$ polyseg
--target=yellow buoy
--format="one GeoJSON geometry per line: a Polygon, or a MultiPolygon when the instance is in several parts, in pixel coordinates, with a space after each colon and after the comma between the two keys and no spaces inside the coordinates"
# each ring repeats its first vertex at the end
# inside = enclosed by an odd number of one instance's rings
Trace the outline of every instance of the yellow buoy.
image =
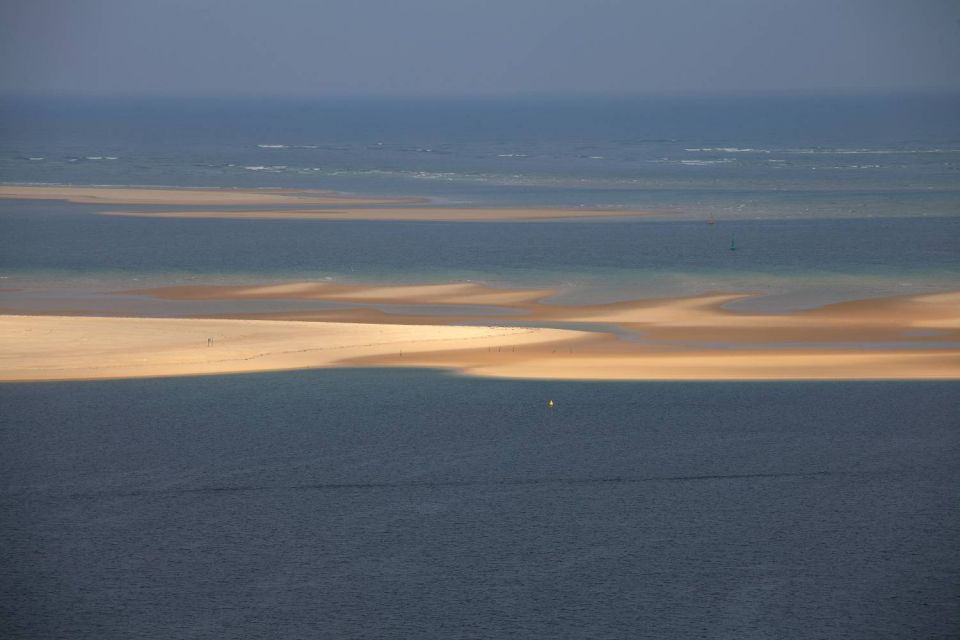
{"type": "Polygon", "coordinates": [[[553,406],[554,408],[554,402],[552,399],[548,401],[548,406],[552,408],[553,406]]]}

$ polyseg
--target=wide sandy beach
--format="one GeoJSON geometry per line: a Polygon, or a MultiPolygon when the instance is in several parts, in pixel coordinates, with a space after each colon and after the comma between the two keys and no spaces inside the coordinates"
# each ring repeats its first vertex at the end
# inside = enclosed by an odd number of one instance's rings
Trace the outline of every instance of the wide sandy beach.
{"type": "Polygon", "coordinates": [[[641,300],[602,305],[563,306],[543,302],[550,290],[503,290],[470,283],[390,287],[301,282],[249,287],[174,287],[132,292],[164,299],[213,300],[307,299],[342,302],[344,306],[329,310],[236,314],[232,317],[172,318],[0,315],[0,381],[89,379],[214,374],[347,366],[388,367],[435,367],[484,376],[555,379],[649,380],[960,379],[960,293],[854,301],[791,314],[762,314],[731,311],[723,305],[742,298],[745,294],[722,294],[684,298],[641,300]],[[368,304],[458,305],[451,314],[389,313],[368,304]],[[491,317],[469,314],[469,305],[499,306],[518,312],[509,319],[525,326],[490,326],[491,317]]]}
{"type": "Polygon", "coordinates": [[[0,342],[4,346],[0,358],[0,381],[94,379],[213,374],[329,367],[357,358],[409,359],[419,353],[469,350],[512,349],[578,339],[576,332],[549,329],[494,327],[421,327],[406,325],[239,320],[30,316],[0,316],[0,342]]]}
{"type": "Polygon", "coordinates": [[[624,343],[608,336],[548,328],[478,327],[217,319],[119,318],[64,316],[0,316],[0,381],[71,380],[217,374],[345,366],[445,368],[482,376],[564,379],[643,380],[804,379],[933,379],[960,378],[960,349],[893,350],[772,348],[735,350],[656,347],[624,343]]]}

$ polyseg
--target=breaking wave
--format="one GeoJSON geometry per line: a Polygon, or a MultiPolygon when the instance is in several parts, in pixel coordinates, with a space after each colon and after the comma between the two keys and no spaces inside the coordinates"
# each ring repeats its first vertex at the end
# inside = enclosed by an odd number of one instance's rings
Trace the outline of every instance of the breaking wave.
{"type": "Polygon", "coordinates": [[[703,147],[701,148],[686,148],[685,151],[690,152],[712,152],[735,153],[770,153],[773,151],[766,149],[745,148],[731,147],[703,147]]]}

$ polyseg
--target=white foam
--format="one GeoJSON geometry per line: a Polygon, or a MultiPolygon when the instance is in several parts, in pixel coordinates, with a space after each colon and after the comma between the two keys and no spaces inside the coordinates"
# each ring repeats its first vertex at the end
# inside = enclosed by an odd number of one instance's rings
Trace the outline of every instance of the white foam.
{"type": "Polygon", "coordinates": [[[288,148],[288,145],[278,144],[258,144],[257,147],[265,149],[279,149],[288,148]]]}
{"type": "Polygon", "coordinates": [[[685,151],[690,152],[712,152],[735,153],[771,153],[771,151],[767,149],[746,148],[732,147],[703,147],[701,148],[686,148],[685,151]]]}
{"type": "Polygon", "coordinates": [[[690,166],[701,166],[719,164],[726,164],[734,162],[734,159],[730,158],[721,158],[723,159],[711,160],[680,160],[679,163],[683,165],[690,166]]]}
{"type": "Polygon", "coordinates": [[[831,155],[902,155],[925,154],[945,154],[960,153],[960,149],[939,148],[923,149],[893,149],[889,148],[883,149],[857,148],[799,148],[797,149],[785,149],[782,153],[791,154],[795,154],[812,155],[816,154],[831,155]]]}

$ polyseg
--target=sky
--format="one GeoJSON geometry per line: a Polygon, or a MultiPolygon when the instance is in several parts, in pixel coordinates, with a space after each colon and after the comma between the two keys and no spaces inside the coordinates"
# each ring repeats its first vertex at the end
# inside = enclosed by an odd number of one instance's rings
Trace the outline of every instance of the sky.
{"type": "Polygon", "coordinates": [[[54,93],[108,95],[394,95],[398,96],[786,92],[885,90],[960,90],[960,0],[0,0],[0,91],[7,93],[54,93]]]}

